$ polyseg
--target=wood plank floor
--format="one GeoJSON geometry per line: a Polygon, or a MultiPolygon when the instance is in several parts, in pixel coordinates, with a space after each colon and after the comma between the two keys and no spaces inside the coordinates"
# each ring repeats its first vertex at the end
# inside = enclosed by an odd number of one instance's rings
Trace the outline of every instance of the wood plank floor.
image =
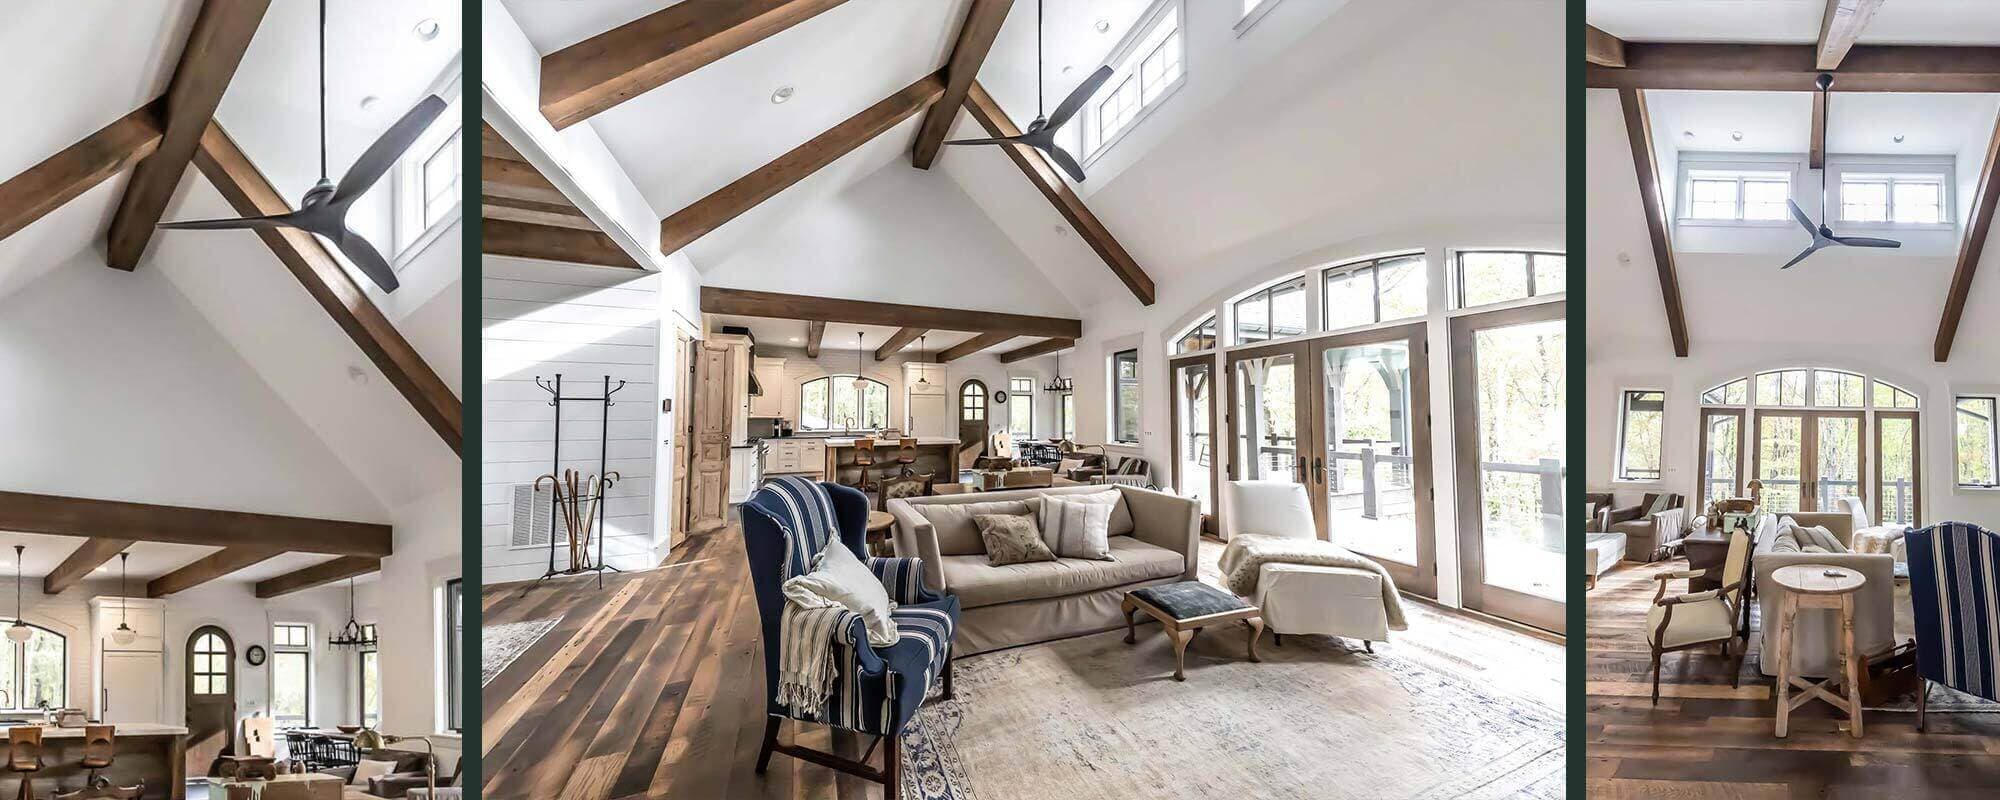
{"type": "Polygon", "coordinates": [[[1607,575],[1587,595],[1587,780],[1590,798],[2000,798],[2000,714],[1930,714],[1927,733],[1916,733],[1914,712],[1867,711],[1863,739],[1848,736],[1843,716],[1825,703],[1811,703],[1794,713],[1788,739],[1773,736],[1773,682],[1759,672],[1755,633],[1742,667],[1741,688],[1730,687],[1732,661],[1713,650],[1669,653],[1663,658],[1661,700],[1652,705],[1650,659],[1642,627],[1658,571],[1687,568],[1682,559],[1645,566],[1628,565],[1607,575]]]}
{"type": "MultiPolygon", "coordinates": [[[[686,542],[660,569],[607,577],[601,590],[593,579],[577,578],[486,586],[481,599],[487,625],[562,617],[560,623],[484,688],[485,799],[602,800],[609,798],[880,798],[880,786],[783,756],[774,757],[765,776],[752,770],[763,729],[764,696],[759,625],[738,527],[733,527],[686,542]]],[[[1490,686],[1560,709],[1563,703],[1562,646],[1549,638],[1531,636],[1420,602],[1406,603],[1412,629],[1391,643],[1490,686]]],[[[873,738],[832,733],[823,726],[787,726],[781,737],[858,758],[873,738]]],[[[1213,581],[1221,544],[1203,540],[1203,577],[1213,581]]]]}

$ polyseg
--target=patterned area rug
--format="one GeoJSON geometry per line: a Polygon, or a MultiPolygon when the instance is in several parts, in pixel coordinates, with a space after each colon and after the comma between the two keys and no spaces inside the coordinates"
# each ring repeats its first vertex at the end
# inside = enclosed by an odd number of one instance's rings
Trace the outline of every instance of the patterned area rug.
{"type": "Polygon", "coordinates": [[[553,618],[495,625],[483,627],[481,632],[482,668],[481,687],[485,686],[521,655],[561,622],[562,615],[553,618]]]}
{"type": "Polygon", "coordinates": [[[1331,637],[1289,636],[1281,649],[1266,635],[1259,648],[1262,664],[1244,659],[1246,627],[1231,625],[1208,629],[1189,647],[1186,683],[1172,680],[1173,651],[1157,626],[1142,628],[1137,644],[1127,645],[1118,631],[970,657],[956,662],[955,700],[927,704],[905,735],[905,796],[925,800],[988,800],[1059,797],[1078,800],[1172,797],[1288,798],[1562,798],[1565,768],[1561,711],[1527,698],[1497,693],[1414,650],[1402,655],[1394,643],[1369,654],[1331,637]]]}

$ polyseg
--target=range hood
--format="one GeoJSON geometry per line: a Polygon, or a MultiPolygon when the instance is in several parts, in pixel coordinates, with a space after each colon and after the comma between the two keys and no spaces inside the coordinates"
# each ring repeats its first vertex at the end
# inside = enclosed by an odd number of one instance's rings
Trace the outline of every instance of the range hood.
{"type": "MultiPolygon", "coordinates": [[[[721,333],[742,335],[750,339],[749,357],[753,360],[749,362],[754,366],[755,350],[756,344],[754,334],[749,328],[741,326],[725,326],[721,329],[721,333]]],[[[748,373],[748,395],[754,397],[763,396],[761,385],[753,368],[748,373]]]]}

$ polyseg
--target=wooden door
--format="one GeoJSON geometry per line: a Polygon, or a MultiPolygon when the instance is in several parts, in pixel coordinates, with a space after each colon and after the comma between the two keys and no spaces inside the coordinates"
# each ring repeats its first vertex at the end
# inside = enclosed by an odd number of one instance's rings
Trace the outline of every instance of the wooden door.
{"type": "Polygon", "coordinates": [[[694,437],[692,405],[692,393],[700,349],[693,338],[683,333],[676,333],[676,362],[679,366],[674,379],[671,406],[665,417],[665,424],[673,432],[669,468],[671,472],[669,504],[670,519],[665,522],[670,532],[670,546],[679,545],[690,528],[689,476],[692,468],[691,443],[694,437]]]}
{"type": "Polygon", "coordinates": [[[1433,598],[1437,595],[1437,541],[1435,536],[1429,380],[1425,322],[1314,339],[1307,370],[1312,373],[1312,401],[1302,408],[1302,428],[1310,430],[1316,448],[1311,452],[1310,485],[1327,539],[1380,562],[1402,591],[1433,598]]]}
{"type": "Polygon", "coordinates": [[[1225,414],[1231,480],[1285,481],[1304,485],[1311,499],[1317,536],[1326,538],[1323,498],[1317,496],[1310,455],[1318,449],[1317,431],[1311,413],[1315,372],[1308,368],[1311,345],[1303,341],[1236,350],[1228,353],[1224,375],[1228,398],[1225,414]]]}
{"type": "Polygon", "coordinates": [[[694,444],[689,532],[693,533],[714,529],[726,524],[730,473],[730,443],[732,419],[736,410],[730,401],[734,377],[730,345],[704,341],[699,353],[694,399],[694,444]]]}
{"type": "Polygon", "coordinates": [[[190,635],[186,647],[187,681],[185,686],[186,726],[189,730],[186,751],[186,774],[193,776],[210,775],[220,756],[234,751],[236,670],[234,642],[223,629],[211,625],[198,628],[190,635]]]}
{"type": "Polygon", "coordinates": [[[986,385],[981,381],[974,379],[963,382],[959,391],[960,407],[958,436],[960,444],[958,469],[968,469],[980,455],[987,455],[987,443],[990,404],[986,385]]]}

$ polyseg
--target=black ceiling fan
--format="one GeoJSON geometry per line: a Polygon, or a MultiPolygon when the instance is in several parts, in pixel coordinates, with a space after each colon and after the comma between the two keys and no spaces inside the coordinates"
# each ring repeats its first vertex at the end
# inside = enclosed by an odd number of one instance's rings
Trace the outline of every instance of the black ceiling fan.
{"type": "MultiPolygon", "coordinates": [[[[1901,242],[1880,238],[1851,236],[1844,237],[1835,235],[1829,226],[1814,224],[1796,202],[1788,199],[1787,203],[1794,219],[1811,234],[1812,240],[1808,247],[1782,266],[1781,270],[1790,268],[1823,248],[1836,245],[1878,248],[1900,248],[1901,242]]],[[[1833,76],[1824,72],[1815,81],[1824,103],[1824,96],[1832,84],[1833,76]]],[[[1826,190],[1823,168],[1820,192],[1822,217],[1826,215],[1826,190]]],[[[1821,131],[1822,140],[1818,143],[1824,153],[1824,135],[1826,125],[1821,131]]]]}
{"type": "Polygon", "coordinates": [[[372,244],[346,226],[345,217],[355,201],[372,187],[445,109],[448,103],[436,95],[426,96],[363,152],[337,184],[328,179],[326,165],[325,84],[325,51],[326,1],[320,0],[319,45],[320,180],[301,198],[299,211],[273,216],[160,223],[158,228],[182,230],[252,229],[284,226],[301,229],[326,238],[385,292],[393,292],[400,285],[393,270],[372,244]]]}
{"type": "Polygon", "coordinates": [[[1101,66],[1064,98],[1050,118],[1042,114],[1042,2],[1037,0],[1037,118],[1031,122],[1025,131],[1016,136],[945,141],[946,145],[1021,144],[1042,151],[1076,182],[1085,181],[1085,175],[1080,164],[1069,154],[1056,145],[1054,138],[1057,131],[1080,111],[1084,104],[1115,72],[1109,64],[1101,66]]]}

